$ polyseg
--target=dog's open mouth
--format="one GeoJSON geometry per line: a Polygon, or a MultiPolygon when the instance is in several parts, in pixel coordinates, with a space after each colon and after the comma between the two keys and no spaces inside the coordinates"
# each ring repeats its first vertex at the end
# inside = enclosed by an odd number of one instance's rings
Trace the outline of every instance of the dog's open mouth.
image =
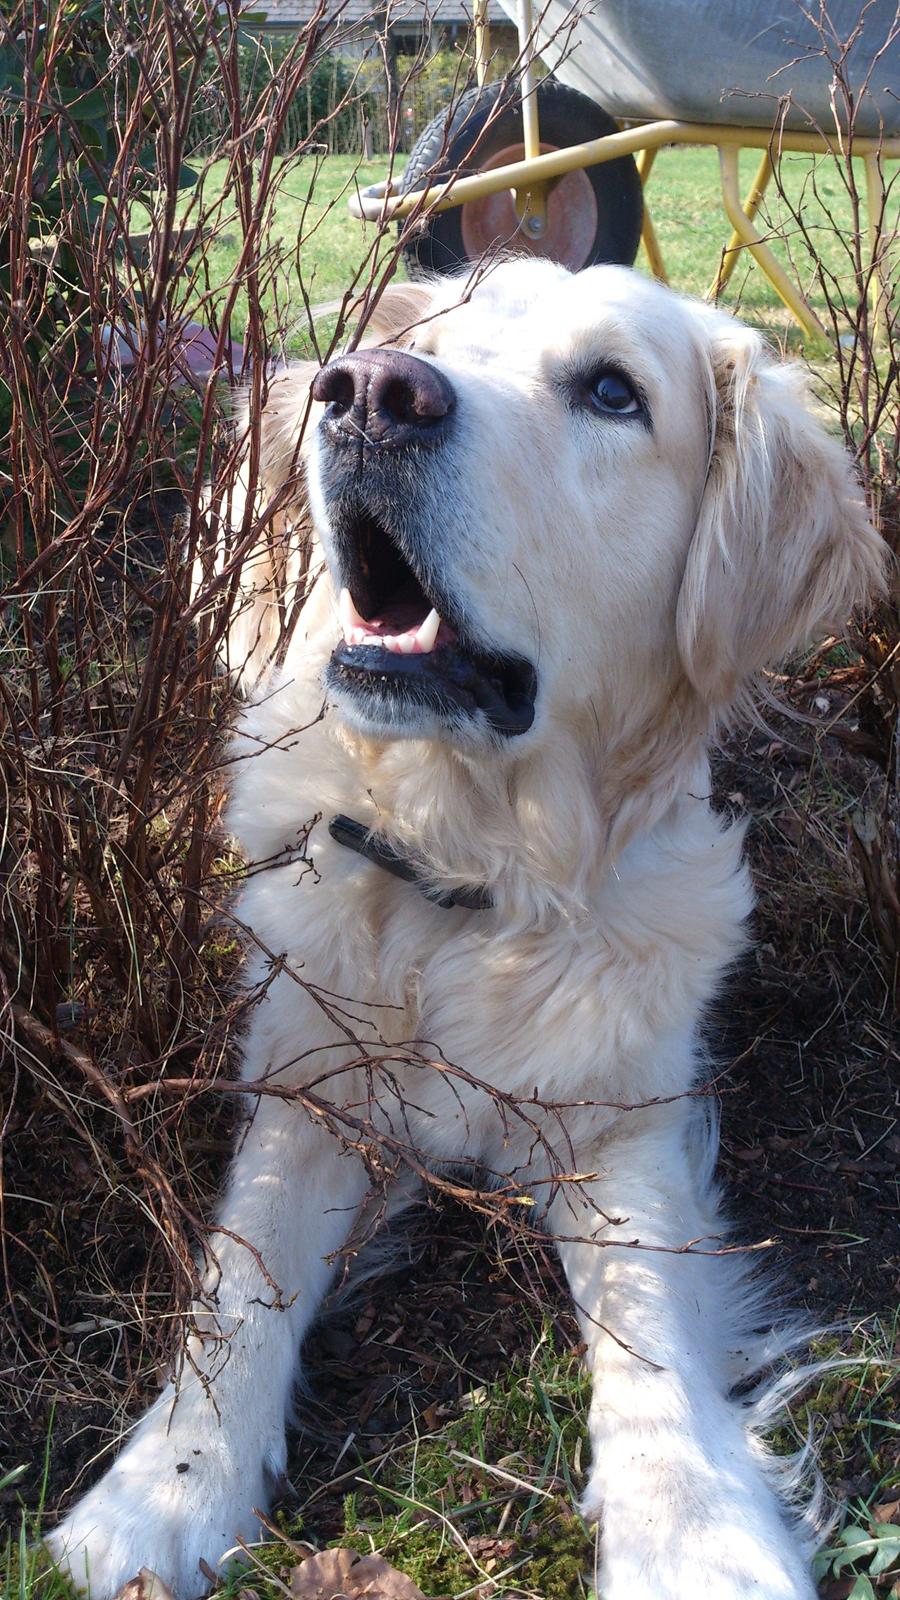
{"type": "Polygon", "coordinates": [[[356,507],[343,515],[333,533],[341,567],[339,609],[343,641],[333,653],[328,673],[329,687],[338,694],[350,694],[357,712],[391,731],[415,733],[435,716],[458,729],[464,720],[483,717],[493,730],[510,736],[526,732],[533,720],[537,678],[531,665],[521,657],[482,649],[469,641],[449,598],[440,594],[432,581],[427,586],[401,547],[400,539],[366,508],[356,507]]]}

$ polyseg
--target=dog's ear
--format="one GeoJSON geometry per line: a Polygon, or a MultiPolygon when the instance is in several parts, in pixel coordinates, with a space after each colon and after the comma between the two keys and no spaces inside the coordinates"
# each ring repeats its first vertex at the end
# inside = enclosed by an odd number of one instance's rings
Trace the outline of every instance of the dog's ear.
{"type": "Polygon", "coordinates": [[[709,401],[711,444],[708,477],[678,599],[677,630],[679,649],[689,677],[706,702],[720,709],[733,702],[748,679],[823,633],[842,630],[852,610],[877,593],[884,583],[885,547],[872,528],[846,452],[813,415],[798,370],[773,360],[758,335],[725,317],[716,317],[709,327],[709,401]]]}
{"type": "MultiPolygon", "coordinates": [[[[268,382],[266,398],[260,416],[259,459],[260,480],[269,498],[273,497],[290,477],[302,482],[302,460],[311,430],[310,423],[312,407],[310,389],[318,368],[317,362],[297,360],[272,375],[268,382]]],[[[249,429],[249,406],[245,401],[238,415],[238,422],[244,432],[249,429]]]]}
{"type": "Polygon", "coordinates": [[[435,299],[435,286],[427,283],[410,283],[393,281],[386,286],[366,318],[362,333],[361,344],[407,343],[414,334],[416,326],[430,313],[435,299]]]}

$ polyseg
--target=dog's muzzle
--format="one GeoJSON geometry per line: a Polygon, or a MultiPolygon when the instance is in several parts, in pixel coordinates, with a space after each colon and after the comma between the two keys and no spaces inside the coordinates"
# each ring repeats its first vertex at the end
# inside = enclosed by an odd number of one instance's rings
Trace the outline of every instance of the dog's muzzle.
{"type": "Polygon", "coordinates": [[[403,350],[382,348],[358,351],[329,363],[315,378],[311,395],[325,407],[312,462],[322,508],[319,530],[337,594],[342,639],[333,653],[325,677],[332,698],[356,725],[380,737],[453,737],[514,736],[527,732],[535,717],[536,672],[524,657],[500,648],[472,624],[471,609],[454,583],[453,540],[445,524],[454,515],[450,485],[463,432],[455,388],[439,368],[403,350]]]}
{"type": "Polygon", "coordinates": [[[335,360],[320,370],[311,386],[313,399],[327,406],[321,427],[328,442],[336,446],[352,445],[385,449],[433,448],[444,442],[457,399],[450,383],[437,368],[406,352],[389,348],[358,351],[335,360]]]}

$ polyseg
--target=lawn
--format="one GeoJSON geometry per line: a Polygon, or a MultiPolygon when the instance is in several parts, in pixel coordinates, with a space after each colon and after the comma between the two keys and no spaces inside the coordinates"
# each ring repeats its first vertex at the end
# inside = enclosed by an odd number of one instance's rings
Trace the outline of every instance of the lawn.
{"type": "MultiPolygon", "coordinates": [[[[721,201],[718,155],[714,148],[664,149],[656,160],[648,186],[647,199],[672,285],[685,293],[704,297],[715,276],[722,250],[731,232],[721,201]]],[[[790,207],[803,207],[807,225],[815,229],[816,246],[821,258],[831,269],[846,273],[846,253],[824,208],[827,204],[844,240],[852,229],[852,211],[833,164],[803,155],[785,156],[779,171],[789,205],[783,201],[773,180],[755,224],[783,265],[789,268],[817,311],[824,309],[806,249],[790,216],[790,207]],[[810,191],[812,169],[823,206],[810,191]]],[[[722,304],[772,330],[793,329],[793,323],[762,271],[746,255],[735,271],[722,304]]],[[[759,151],[743,151],[740,158],[741,192],[748,191],[758,166],[759,151]]],[[[857,181],[864,182],[861,164],[857,181]]]]}
{"type": "MultiPolygon", "coordinates": [[[[277,196],[263,239],[263,252],[281,262],[280,270],[264,271],[263,307],[276,328],[284,329],[286,353],[296,356],[311,352],[304,289],[320,332],[334,319],[320,309],[342,296],[360,275],[364,283],[371,255],[390,247],[391,238],[379,240],[379,229],[358,222],[349,215],[347,201],[356,186],[363,188],[384,179],[388,169],[387,160],[361,162],[355,156],[338,156],[282,160],[276,179],[277,196]]],[[[220,199],[227,165],[219,161],[204,169],[198,188],[184,192],[179,207],[180,218],[189,227],[204,213],[214,222],[214,237],[207,250],[209,284],[218,288],[231,282],[239,261],[240,237],[238,213],[232,201],[220,199]]],[[[247,297],[243,291],[238,295],[231,335],[240,340],[247,317],[247,297]]],[[[146,228],[146,215],[135,211],[133,226],[146,228]]],[[[402,170],[402,158],[395,169],[402,170]]]]}
{"type": "MultiPolygon", "coordinates": [[[[356,186],[362,188],[382,180],[388,173],[387,159],[361,162],[353,155],[283,161],[276,204],[265,238],[266,249],[281,252],[286,265],[264,295],[264,307],[270,312],[287,331],[287,354],[310,354],[308,318],[300,276],[321,334],[333,326],[333,315],[321,309],[340,298],[361,273],[364,282],[370,256],[386,252],[394,241],[393,227],[380,242],[376,226],[360,224],[349,213],[346,201],[356,186]]],[[[658,155],[647,190],[647,200],[672,286],[683,292],[703,297],[713,281],[730,227],[721,206],[717,151],[707,148],[664,149],[658,155]]],[[[852,228],[851,206],[833,164],[818,162],[815,182],[823,204],[809,191],[813,158],[789,155],[782,164],[781,177],[790,203],[803,207],[822,259],[838,274],[847,272],[847,256],[833,224],[846,240],[852,228]]],[[[747,257],[738,264],[722,303],[754,321],[796,351],[802,337],[761,270],[747,257]]],[[[756,225],[821,313],[824,309],[806,249],[773,181],[756,225]]],[[[224,206],[219,217],[220,235],[209,251],[210,282],[221,285],[231,281],[239,257],[237,212],[224,206]]],[[[206,168],[200,189],[185,193],[180,211],[186,220],[213,203],[224,181],[224,162],[206,168]]],[[[745,151],[740,162],[742,193],[750,186],[758,163],[758,151],[745,151]]],[[[246,295],[240,295],[235,312],[233,335],[239,338],[246,318],[246,295]]],[[[888,206],[895,226],[900,210],[900,192],[896,187],[888,206]]],[[[642,250],[635,264],[640,272],[648,270],[642,250]]],[[[395,165],[396,175],[402,171],[403,157],[395,165]]]]}

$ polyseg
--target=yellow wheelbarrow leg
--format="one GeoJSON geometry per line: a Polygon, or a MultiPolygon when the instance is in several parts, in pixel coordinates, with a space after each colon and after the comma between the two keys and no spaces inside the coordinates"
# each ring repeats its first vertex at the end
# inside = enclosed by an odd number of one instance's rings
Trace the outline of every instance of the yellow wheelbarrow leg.
{"type": "Polygon", "coordinates": [[[866,154],[864,158],[870,250],[871,275],[870,292],[872,303],[872,338],[877,338],[882,329],[890,302],[891,276],[891,239],[885,231],[885,204],[886,196],[883,170],[880,152],[875,151],[866,154]]]}
{"type": "MultiPolygon", "coordinates": [[[[541,154],[537,91],[534,69],[534,29],[531,0],[519,0],[517,25],[519,50],[521,63],[520,83],[525,159],[530,162],[541,154]]],[[[513,191],[515,209],[523,229],[530,238],[538,239],[545,233],[547,221],[547,185],[536,183],[513,191]]]]}
{"type": "MultiPolygon", "coordinates": [[[[750,223],[755,219],[773,172],[773,167],[770,151],[766,150],[763,154],[751,187],[741,208],[750,223]]],[[[734,230],[725,249],[717,276],[709,291],[708,298],[715,300],[721,295],[729,282],[738,261],[742,242],[741,236],[734,230]]]]}
{"type": "Polygon", "coordinates": [[[740,200],[738,162],[739,150],[736,144],[719,145],[720,172],[723,201],[727,215],[740,242],[749,250],[764,272],[775,290],[803,330],[811,337],[825,339],[827,335],[821,323],[801,291],[793,284],[773,253],[758,233],[742,208],[740,200]]]}
{"type": "Polygon", "coordinates": [[[657,152],[657,147],[649,147],[640,151],[636,158],[636,162],[644,196],[641,240],[650,269],[654,277],[665,284],[670,284],[655,230],[646,201],[646,189],[657,152]]]}
{"type": "Polygon", "coordinates": [[[512,192],[515,211],[526,234],[531,238],[540,238],[546,230],[547,197],[558,180],[548,184],[534,184],[524,189],[514,188],[512,192]]]}
{"type": "Polygon", "coordinates": [[[488,18],[488,10],[489,0],[474,0],[473,15],[475,42],[475,68],[477,85],[483,88],[487,80],[490,50],[490,28],[488,18]]]}

